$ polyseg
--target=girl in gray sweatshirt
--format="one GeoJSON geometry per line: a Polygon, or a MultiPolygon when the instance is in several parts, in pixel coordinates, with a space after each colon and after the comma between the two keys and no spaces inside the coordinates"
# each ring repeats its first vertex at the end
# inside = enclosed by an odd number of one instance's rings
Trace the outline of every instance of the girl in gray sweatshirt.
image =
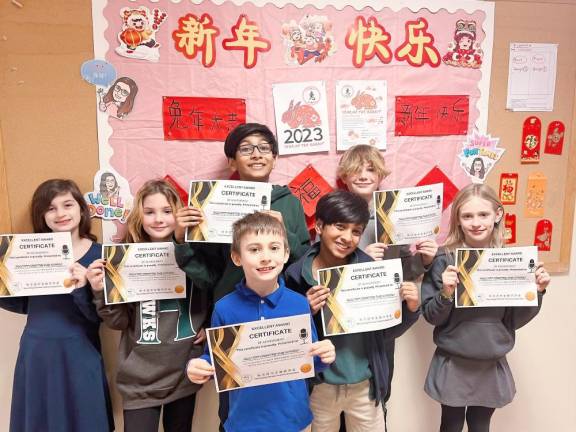
{"type": "Polygon", "coordinates": [[[454,259],[455,249],[459,247],[476,248],[503,247],[503,207],[496,194],[489,186],[481,184],[470,184],[458,193],[452,205],[449,233],[445,245],[436,256],[422,283],[422,314],[427,321],[435,326],[433,337],[437,348],[432,359],[425,384],[426,393],[441,404],[442,412],[440,432],[461,432],[465,420],[471,432],[488,432],[493,411],[511,402],[516,391],[514,381],[505,356],[514,346],[516,330],[527,323],[538,314],[546,288],[550,281],[550,276],[541,264],[536,267],[535,277],[538,288],[538,307],[506,307],[454,308],[455,287],[460,283],[454,259]]]}
{"type": "MultiPolygon", "coordinates": [[[[89,268],[87,278],[91,282],[97,312],[108,327],[121,331],[116,381],[117,387],[123,399],[125,432],[157,432],[161,413],[164,432],[190,432],[195,403],[195,395],[201,386],[189,382],[185,372],[187,360],[202,354],[205,337],[203,328],[208,318],[208,296],[206,291],[195,289],[188,279],[186,299],[156,300],[110,305],[105,304],[103,290],[104,260],[97,260],[89,268]]],[[[125,241],[129,243],[171,241],[175,226],[175,214],[180,206],[180,200],[175,190],[163,180],[151,180],[144,184],[137,193],[133,209],[127,220],[128,232],[125,241]]]]}

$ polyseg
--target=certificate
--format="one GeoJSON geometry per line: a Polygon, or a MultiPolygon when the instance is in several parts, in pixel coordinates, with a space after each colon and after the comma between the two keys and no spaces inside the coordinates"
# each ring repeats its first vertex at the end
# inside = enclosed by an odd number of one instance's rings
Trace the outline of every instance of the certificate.
{"type": "Polygon", "coordinates": [[[114,304],[141,301],[182,298],[186,297],[186,275],[178,266],[176,262],[173,242],[156,242],[154,243],[115,244],[102,245],[102,255],[106,261],[105,267],[104,290],[106,304],[114,304]]]}
{"type": "Polygon", "coordinates": [[[536,246],[527,247],[494,248],[478,249],[456,249],[456,263],[459,273],[459,283],[456,289],[456,307],[460,308],[473,307],[507,306],[538,306],[537,285],[535,281],[535,270],[538,259],[536,246]]]}
{"type": "Polygon", "coordinates": [[[374,206],[376,238],[378,242],[397,245],[410,244],[421,239],[434,239],[440,229],[442,211],[443,183],[401,189],[380,191],[374,192],[374,206]]]}
{"type": "Polygon", "coordinates": [[[19,296],[28,296],[70,293],[75,287],[69,269],[74,262],[71,237],[70,233],[51,233],[4,235],[0,235],[0,297],[19,296]]]}
{"type": "Polygon", "coordinates": [[[248,214],[258,211],[270,209],[272,185],[264,182],[230,181],[217,181],[194,181],[190,182],[189,201],[188,205],[203,210],[204,220],[201,224],[186,230],[185,241],[192,242],[232,243],[232,226],[235,221],[248,214]]]}
{"type": "Polygon", "coordinates": [[[326,336],[365,332],[385,329],[400,324],[402,320],[402,309],[399,291],[403,278],[402,266],[400,258],[380,261],[354,264],[318,270],[317,280],[324,286],[329,288],[330,292],[325,305],[321,310],[321,314],[323,329],[326,336]]]}
{"type": "Polygon", "coordinates": [[[312,342],[311,319],[309,313],[281,318],[269,319],[206,329],[209,349],[212,362],[215,368],[215,382],[217,391],[222,392],[241,388],[307,378],[314,376],[314,360],[309,354],[312,342]]]}

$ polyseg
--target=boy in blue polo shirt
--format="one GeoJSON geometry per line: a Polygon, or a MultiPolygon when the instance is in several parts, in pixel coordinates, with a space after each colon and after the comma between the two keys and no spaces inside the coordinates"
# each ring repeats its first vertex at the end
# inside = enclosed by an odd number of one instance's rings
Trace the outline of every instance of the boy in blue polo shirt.
{"type": "MultiPolygon", "coordinates": [[[[260,212],[245,216],[234,224],[231,257],[235,264],[242,267],[246,278],[236,285],[235,290],[218,301],[215,305],[211,323],[212,327],[216,327],[258,320],[277,318],[311,313],[307,299],[286,287],[283,278],[278,278],[289,255],[286,232],[283,224],[272,216],[260,212]]],[[[312,413],[309,407],[308,390],[304,380],[295,380],[229,391],[229,415],[224,425],[224,429],[229,432],[237,431],[268,432],[281,427],[282,432],[298,432],[308,429],[312,421],[312,413]]],[[[314,324],[312,321],[312,349],[310,354],[314,356],[316,371],[320,371],[335,360],[334,345],[328,340],[318,342],[314,324]]],[[[207,348],[204,355],[189,361],[187,369],[188,378],[194,383],[203,384],[213,376],[215,370],[210,363],[210,357],[207,348]]]]}

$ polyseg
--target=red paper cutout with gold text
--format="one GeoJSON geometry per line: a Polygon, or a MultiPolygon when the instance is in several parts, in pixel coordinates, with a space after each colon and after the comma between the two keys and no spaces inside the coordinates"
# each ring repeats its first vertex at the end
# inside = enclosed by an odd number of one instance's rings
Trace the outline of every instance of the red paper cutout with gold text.
{"type": "Polygon", "coordinates": [[[451,204],[454,198],[459,190],[445,174],[439,167],[436,166],[426,174],[415,186],[421,186],[440,183],[443,183],[443,211],[451,204]]]}
{"type": "Polygon", "coordinates": [[[246,122],[246,103],[244,99],[164,96],[162,106],[164,140],[191,140],[224,141],[230,131],[237,126],[246,122]]]}
{"type": "Polygon", "coordinates": [[[468,131],[469,111],[469,97],[465,95],[432,95],[428,96],[397,96],[395,110],[395,136],[434,136],[457,135],[466,135],[468,131]]]}
{"type": "Polygon", "coordinates": [[[541,127],[541,122],[539,118],[531,115],[530,117],[526,118],[523,124],[522,140],[521,163],[539,163],[540,157],[541,127]]]}
{"type": "Polygon", "coordinates": [[[546,219],[542,219],[537,222],[535,232],[534,245],[537,246],[539,251],[550,251],[551,247],[552,235],[552,230],[553,226],[551,221],[546,219]]]}
{"type": "Polygon", "coordinates": [[[563,123],[559,121],[554,121],[549,124],[547,131],[545,148],[544,153],[550,154],[561,155],[562,153],[565,133],[565,127],[563,123]]]}
{"type": "Polygon", "coordinates": [[[516,243],[516,215],[514,214],[506,213],[504,221],[504,238],[506,244],[511,244],[516,243]]]}
{"type": "Polygon", "coordinates": [[[175,189],[179,196],[181,201],[183,204],[188,203],[188,193],[185,189],[180,186],[172,176],[168,175],[166,175],[163,179],[168,183],[175,189]]]}
{"type": "Polygon", "coordinates": [[[300,172],[288,185],[293,195],[301,201],[305,214],[309,217],[314,216],[316,211],[316,204],[321,197],[331,192],[333,189],[319,173],[315,169],[312,165],[308,165],[305,169],[300,172]]]}
{"type": "Polygon", "coordinates": [[[516,204],[516,199],[518,184],[518,173],[502,173],[500,177],[500,201],[505,205],[512,205],[516,204]]]}

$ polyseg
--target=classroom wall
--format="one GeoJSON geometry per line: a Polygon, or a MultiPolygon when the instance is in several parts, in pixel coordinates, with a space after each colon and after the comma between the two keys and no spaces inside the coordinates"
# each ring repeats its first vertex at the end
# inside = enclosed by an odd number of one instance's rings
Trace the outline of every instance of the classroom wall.
{"type": "MultiPolygon", "coordinates": [[[[79,80],[79,64],[92,57],[90,0],[52,0],[48,12],[44,0],[20,0],[25,6],[21,9],[6,1],[0,4],[0,166],[0,213],[0,228],[11,227],[11,232],[27,232],[30,228],[27,206],[34,188],[44,179],[57,176],[74,177],[85,191],[90,187],[93,173],[97,170],[96,119],[93,88],[79,80]]],[[[517,346],[508,358],[516,379],[518,393],[514,402],[494,415],[493,431],[533,432],[540,431],[568,432],[576,430],[576,368],[572,367],[576,354],[576,322],[570,314],[576,309],[576,298],[568,291],[576,282],[576,230],[572,229],[572,257],[569,272],[554,276],[541,313],[532,323],[518,332],[517,346]]],[[[390,431],[418,432],[435,430],[439,415],[438,406],[427,397],[422,390],[424,379],[433,350],[430,326],[421,320],[398,343],[393,394],[389,407],[390,431]]],[[[554,42],[557,36],[573,38],[573,26],[552,26],[556,13],[563,22],[576,20],[576,4],[573,0],[526,1],[497,1],[494,62],[508,58],[499,39],[511,26],[526,35],[522,42],[554,42]],[[538,40],[530,39],[533,31],[538,40]]],[[[8,430],[13,371],[25,318],[0,310],[0,325],[5,335],[0,355],[0,431],[8,430]]],[[[503,133],[515,126],[504,121],[500,113],[507,70],[493,66],[489,126],[503,133]]],[[[201,392],[195,423],[196,431],[216,431],[216,398],[210,385],[201,392]]],[[[117,334],[103,329],[104,353],[108,372],[113,376],[117,334]]],[[[557,93],[557,98],[571,98],[570,107],[574,108],[574,67],[562,79],[571,83],[557,93]]],[[[574,66],[574,47],[563,45],[559,52],[559,61],[574,66]]],[[[115,413],[121,431],[121,413],[118,395],[114,393],[115,413]]],[[[565,122],[573,123],[573,113],[565,122]]]]}

